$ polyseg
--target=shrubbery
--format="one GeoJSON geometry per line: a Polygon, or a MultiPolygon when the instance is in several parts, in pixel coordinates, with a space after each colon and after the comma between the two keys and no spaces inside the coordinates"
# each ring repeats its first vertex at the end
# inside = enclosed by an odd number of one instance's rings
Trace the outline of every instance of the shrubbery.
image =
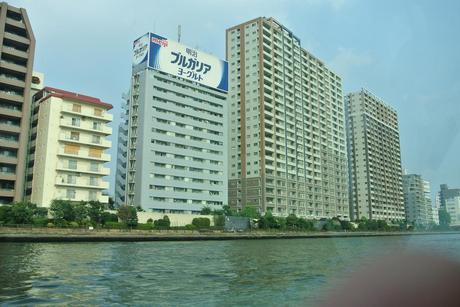
{"type": "Polygon", "coordinates": [[[192,225],[199,229],[205,229],[210,227],[210,220],[209,218],[197,217],[192,220],[192,225]]]}

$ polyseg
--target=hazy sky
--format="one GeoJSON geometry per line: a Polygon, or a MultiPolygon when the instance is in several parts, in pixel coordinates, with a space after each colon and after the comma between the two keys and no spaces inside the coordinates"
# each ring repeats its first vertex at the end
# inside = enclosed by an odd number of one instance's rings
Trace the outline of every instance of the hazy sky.
{"type": "Polygon", "coordinates": [[[111,169],[111,192],[113,188],[116,156],[116,133],[119,120],[121,94],[129,89],[132,41],[149,30],[172,39],[177,39],[177,26],[182,24],[182,42],[223,58],[225,45],[225,29],[258,16],[274,17],[290,29],[301,39],[302,46],[321,59],[343,78],[344,94],[365,87],[398,110],[400,129],[403,168],[412,173],[419,173],[432,183],[432,192],[438,191],[440,182],[460,188],[460,39],[460,1],[424,1],[420,0],[378,1],[339,0],[263,1],[236,0],[228,1],[175,1],[55,0],[16,0],[8,3],[27,9],[37,41],[34,69],[45,73],[46,85],[98,97],[114,105],[114,128],[111,169]]]}

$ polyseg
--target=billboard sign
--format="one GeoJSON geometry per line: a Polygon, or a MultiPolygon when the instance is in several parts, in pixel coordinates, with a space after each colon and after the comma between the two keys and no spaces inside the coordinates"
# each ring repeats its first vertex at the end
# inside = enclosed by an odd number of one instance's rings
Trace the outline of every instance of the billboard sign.
{"type": "Polygon", "coordinates": [[[133,71],[137,71],[141,69],[150,68],[205,85],[226,92],[228,91],[228,64],[227,62],[209,54],[189,47],[177,42],[152,33],[148,33],[133,42],[133,71]]]}

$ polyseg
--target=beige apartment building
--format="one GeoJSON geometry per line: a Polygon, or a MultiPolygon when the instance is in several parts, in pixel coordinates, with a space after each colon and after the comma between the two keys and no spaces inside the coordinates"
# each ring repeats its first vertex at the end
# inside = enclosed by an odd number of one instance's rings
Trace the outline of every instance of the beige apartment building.
{"type": "Polygon", "coordinates": [[[397,113],[394,109],[363,88],[358,92],[348,94],[345,101],[347,121],[348,152],[350,173],[350,206],[352,219],[364,218],[378,220],[405,220],[405,214],[402,179],[400,142],[397,113]]]}
{"type": "Polygon", "coordinates": [[[107,138],[112,132],[111,128],[106,125],[113,120],[113,116],[107,112],[113,106],[96,98],[49,87],[45,88],[34,95],[30,135],[28,165],[26,189],[26,198],[41,206],[49,206],[53,199],[61,199],[73,201],[85,201],[96,200],[104,203],[108,203],[108,196],[103,195],[102,191],[109,189],[109,184],[102,178],[109,175],[110,171],[104,164],[110,161],[110,155],[104,152],[111,147],[111,142],[107,138]]]}
{"type": "Polygon", "coordinates": [[[334,217],[349,219],[347,161],[344,110],[341,78],[327,67],[323,62],[301,47],[300,40],[288,29],[273,18],[261,17],[230,28],[226,31],[227,57],[229,64],[229,185],[229,205],[238,210],[248,206],[254,206],[262,213],[269,211],[275,215],[284,216],[291,214],[311,218],[334,217]]]}
{"type": "Polygon", "coordinates": [[[29,123],[30,104],[31,96],[30,92],[35,44],[35,40],[26,10],[10,6],[3,1],[0,5],[0,51],[1,55],[0,66],[0,205],[22,200],[23,194],[25,165],[29,123]]]}

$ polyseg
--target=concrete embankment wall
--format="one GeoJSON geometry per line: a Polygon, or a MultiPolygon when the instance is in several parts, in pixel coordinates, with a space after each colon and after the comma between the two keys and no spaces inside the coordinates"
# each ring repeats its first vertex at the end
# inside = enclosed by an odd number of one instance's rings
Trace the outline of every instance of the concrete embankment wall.
{"type": "Polygon", "coordinates": [[[460,232],[313,232],[309,233],[305,232],[281,232],[257,231],[240,233],[210,232],[204,232],[185,230],[168,230],[160,231],[156,230],[148,231],[139,230],[99,229],[90,230],[86,229],[30,228],[14,228],[0,227],[0,242],[104,242],[127,241],[187,241],[210,240],[243,240],[266,239],[303,239],[336,238],[359,237],[398,236],[431,235],[444,235],[449,234],[456,235],[460,234],[460,232]]]}

